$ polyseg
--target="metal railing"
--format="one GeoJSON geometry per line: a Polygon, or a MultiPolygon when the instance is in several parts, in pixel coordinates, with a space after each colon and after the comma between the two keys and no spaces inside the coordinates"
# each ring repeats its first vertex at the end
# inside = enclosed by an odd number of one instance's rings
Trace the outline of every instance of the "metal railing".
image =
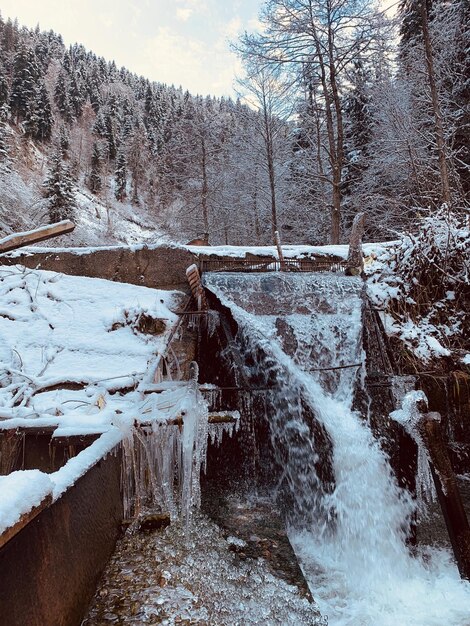
{"type": "MultiPolygon", "coordinates": [[[[208,258],[200,257],[199,262],[199,270],[201,274],[204,272],[268,272],[281,271],[281,262],[273,257],[245,258],[234,258],[214,257],[208,258]]],[[[310,259],[284,258],[283,263],[282,271],[299,272],[333,272],[344,273],[347,266],[347,262],[343,260],[322,259],[320,258],[310,259]]]]}

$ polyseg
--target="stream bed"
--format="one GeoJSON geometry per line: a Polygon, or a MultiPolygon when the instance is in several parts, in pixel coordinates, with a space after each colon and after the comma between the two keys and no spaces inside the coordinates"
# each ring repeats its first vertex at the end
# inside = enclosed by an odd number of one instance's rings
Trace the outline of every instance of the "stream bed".
{"type": "MultiPolygon", "coordinates": [[[[118,543],[117,548],[101,580],[87,616],[81,626],[107,626],[111,624],[122,626],[135,626],[145,624],[215,626],[242,626],[261,623],[270,626],[320,626],[326,624],[305,587],[289,582],[279,569],[279,563],[273,567],[271,553],[276,550],[275,540],[252,535],[247,541],[239,536],[230,535],[204,513],[194,513],[190,530],[180,523],[175,523],[162,530],[145,532],[129,529],[118,543]]],[[[256,518],[255,505],[250,503],[244,513],[234,504],[238,516],[248,520],[256,518]]]]}

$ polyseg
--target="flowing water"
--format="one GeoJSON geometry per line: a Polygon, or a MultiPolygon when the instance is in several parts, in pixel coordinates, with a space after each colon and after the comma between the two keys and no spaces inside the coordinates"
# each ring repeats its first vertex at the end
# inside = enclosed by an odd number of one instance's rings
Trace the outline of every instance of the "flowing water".
{"type": "Polygon", "coordinates": [[[206,284],[232,312],[240,328],[239,335],[253,375],[260,376],[248,355],[261,346],[269,366],[271,380],[275,377],[278,388],[278,410],[271,418],[273,445],[295,431],[296,453],[279,458],[285,469],[282,480],[293,493],[295,520],[289,533],[314,597],[331,626],[470,626],[470,584],[461,580],[449,553],[429,548],[412,557],[405,543],[414,504],[410,497],[397,486],[386,457],[374,438],[366,420],[352,409],[355,384],[360,382],[362,369],[354,365],[363,361],[361,334],[362,283],[359,279],[326,275],[263,274],[255,275],[206,274],[206,284]],[[299,393],[311,407],[332,441],[333,487],[324,488],[320,479],[311,474],[317,460],[315,447],[307,443],[309,430],[299,409],[299,393]],[[342,369],[316,370],[352,366],[342,369]],[[286,398],[291,410],[286,411],[286,398]]]}

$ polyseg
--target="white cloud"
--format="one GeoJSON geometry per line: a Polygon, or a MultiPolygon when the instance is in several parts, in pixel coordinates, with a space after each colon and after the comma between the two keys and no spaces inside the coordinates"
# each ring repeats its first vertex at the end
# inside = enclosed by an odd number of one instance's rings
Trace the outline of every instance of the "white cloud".
{"type": "Polygon", "coordinates": [[[193,13],[193,9],[189,7],[183,8],[184,7],[180,7],[176,9],[176,16],[179,20],[184,22],[188,20],[191,16],[193,13]]]}
{"type": "Polygon", "coordinates": [[[230,39],[236,38],[243,30],[243,24],[241,18],[238,16],[233,17],[227,24],[223,26],[223,31],[226,37],[230,39]]]}
{"type": "MultiPolygon", "coordinates": [[[[192,13],[196,11],[201,12],[205,12],[208,8],[206,0],[176,0],[177,4],[180,5],[179,9],[184,12],[190,11],[192,15],[192,13]]],[[[177,11],[178,13],[178,8],[177,11]]]]}
{"type": "Polygon", "coordinates": [[[154,37],[145,45],[144,59],[146,74],[153,76],[159,81],[171,84],[181,85],[193,93],[217,95],[227,95],[233,93],[232,84],[234,73],[238,66],[238,61],[234,55],[221,47],[214,54],[214,47],[200,40],[184,37],[168,27],[160,27],[154,37]]]}

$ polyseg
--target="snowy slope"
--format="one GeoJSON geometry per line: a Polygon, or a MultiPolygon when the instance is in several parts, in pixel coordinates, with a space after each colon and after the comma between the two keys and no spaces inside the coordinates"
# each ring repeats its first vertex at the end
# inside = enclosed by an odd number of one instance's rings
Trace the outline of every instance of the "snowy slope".
{"type": "MultiPolygon", "coordinates": [[[[158,226],[157,216],[142,205],[137,207],[126,202],[120,203],[113,197],[112,180],[107,179],[105,187],[99,196],[95,196],[86,188],[83,173],[77,181],[75,194],[76,208],[74,220],[78,226],[72,235],[50,241],[52,247],[63,245],[92,245],[96,246],[117,243],[160,242],[166,240],[158,226]]],[[[43,182],[48,170],[50,147],[40,149],[30,141],[21,136],[16,129],[9,127],[10,141],[13,145],[12,154],[13,159],[9,167],[0,166],[0,238],[14,232],[33,229],[49,222],[47,203],[43,196],[43,182]]]]}

